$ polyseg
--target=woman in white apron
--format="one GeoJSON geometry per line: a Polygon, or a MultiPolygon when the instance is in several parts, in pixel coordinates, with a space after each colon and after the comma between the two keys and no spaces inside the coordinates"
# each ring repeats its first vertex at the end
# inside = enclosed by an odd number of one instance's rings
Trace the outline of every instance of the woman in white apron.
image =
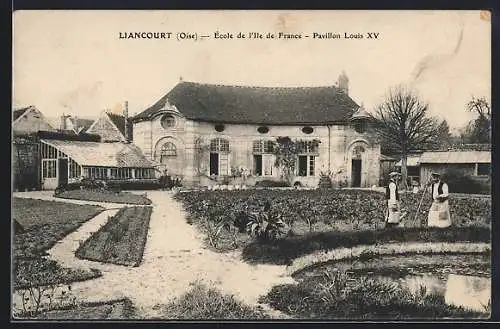
{"type": "Polygon", "coordinates": [[[432,178],[431,193],[433,201],[428,214],[428,227],[436,227],[445,228],[451,226],[451,218],[449,209],[448,196],[448,186],[445,182],[441,181],[439,173],[432,173],[432,178]]]}
{"type": "Polygon", "coordinates": [[[391,172],[389,175],[389,183],[386,189],[387,210],[386,215],[386,227],[397,227],[401,225],[400,220],[401,220],[400,205],[400,198],[398,188],[398,180],[401,175],[397,172],[391,172]]]}

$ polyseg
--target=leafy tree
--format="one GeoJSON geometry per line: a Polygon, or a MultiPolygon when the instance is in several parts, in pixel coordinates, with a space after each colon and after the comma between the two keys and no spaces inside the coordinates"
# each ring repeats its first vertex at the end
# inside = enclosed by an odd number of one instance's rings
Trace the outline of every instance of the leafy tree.
{"type": "Polygon", "coordinates": [[[401,155],[402,162],[401,171],[403,178],[403,188],[407,188],[407,157],[409,153],[426,148],[436,143],[436,138],[439,134],[438,125],[437,120],[428,116],[428,105],[422,101],[416,93],[402,85],[390,89],[384,101],[376,107],[373,116],[374,125],[383,145],[384,143],[387,148],[394,150],[401,155]]]}
{"type": "Polygon", "coordinates": [[[470,143],[491,143],[491,109],[489,104],[484,97],[480,98],[473,97],[466,105],[466,110],[470,112],[475,112],[477,115],[476,119],[470,121],[466,131],[467,138],[470,143]]]}
{"type": "Polygon", "coordinates": [[[430,146],[431,148],[436,149],[446,149],[452,145],[453,143],[453,139],[452,135],[450,131],[450,128],[446,120],[442,120],[440,124],[437,127],[437,133],[430,146]]]}

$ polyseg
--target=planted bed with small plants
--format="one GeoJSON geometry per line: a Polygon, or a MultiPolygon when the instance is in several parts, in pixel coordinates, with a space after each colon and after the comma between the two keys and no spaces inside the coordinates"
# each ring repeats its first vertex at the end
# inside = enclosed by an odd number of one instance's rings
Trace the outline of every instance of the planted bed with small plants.
{"type": "Polygon", "coordinates": [[[111,217],[106,224],[105,224],[79,247],[75,253],[78,258],[107,263],[111,263],[120,265],[137,266],[141,263],[148,232],[149,223],[152,211],[152,207],[144,206],[139,207],[125,207],[120,209],[115,216],[111,217]]]}
{"type": "Polygon", "coordinates": [[[208,241],[213,248],[220,250],[242,248],[245,260],[281,264],[298,256],[318,250],[394,241],[451,242],[456,241],[489,242],[491,233],[491,198],[450,198],[450,204],[453,227],[445,230],[427,228],[425,224],[427,214],[431,201],[429,197],[425,197],[420,211],[416,214],[421,194],[405,194],[402,198],[403,207],[408,214],[404,220],[404,228],[385,229],[384,219],[385,203],[384,195],[378,192],[361,190],[268,190],[220,191],[199,191],[178,193],[175,197],[182,202],[188,215],[188,220],[206,232],[208,241]]]}

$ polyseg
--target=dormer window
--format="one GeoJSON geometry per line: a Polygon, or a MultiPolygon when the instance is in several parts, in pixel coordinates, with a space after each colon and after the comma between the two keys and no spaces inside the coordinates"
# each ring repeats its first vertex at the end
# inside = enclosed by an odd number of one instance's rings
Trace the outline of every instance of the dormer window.
{"type": "Polygon", "coordinates": [[[352,121],[352,125],[353,125],[356,132],[361,134],[366,132],[368,124],[368,122],[371,118],[369,113],[364,109],[363,105],[361,105],[353,115],[351,119],[352,121]]]}
{"type": "Polygon", "coordinates": [[[174,116],[170,114],[167,114],[163,116],[161,120],[161,124],[164,129],[169,129],[175,127],[176,123],[176,120],[174,116]]]}
{"type": "Polygon", "coordinates": [[[356,132],[361,134],[366,132],[367,127],[367,123],[366,120],[362,119],[358,120],[355,120],[354,125],[355,130],[356,132]]]}

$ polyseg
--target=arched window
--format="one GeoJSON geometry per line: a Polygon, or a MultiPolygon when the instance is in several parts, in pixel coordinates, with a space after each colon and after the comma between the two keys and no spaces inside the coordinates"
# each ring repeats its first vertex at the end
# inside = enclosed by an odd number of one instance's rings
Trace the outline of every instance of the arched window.
{"type": "Polygon", "coordinates": [[[175,127],[176,121],[173,115],[169,114],[165,114],[162,118],[161,120],[161,124],[164,129],[168,129],[174,127],[175,127]]]}
{"type": "Polygon", "coordinates": [[[210,143],[210,152],[221,152],[228,153],[229,151],[229,141],[225,139],[219,138],[214,138],[216,139],[212,139],[210,143]]]}
{"type": "Polygon", "coordinates": [[[175,144],[174,144],[171,142],[166,142],[166,143],[162,145],[160,152],[160,161],[161,163],[165,163],[166,162],[168,158],[177,156],[177,150],[175,144]]]}

